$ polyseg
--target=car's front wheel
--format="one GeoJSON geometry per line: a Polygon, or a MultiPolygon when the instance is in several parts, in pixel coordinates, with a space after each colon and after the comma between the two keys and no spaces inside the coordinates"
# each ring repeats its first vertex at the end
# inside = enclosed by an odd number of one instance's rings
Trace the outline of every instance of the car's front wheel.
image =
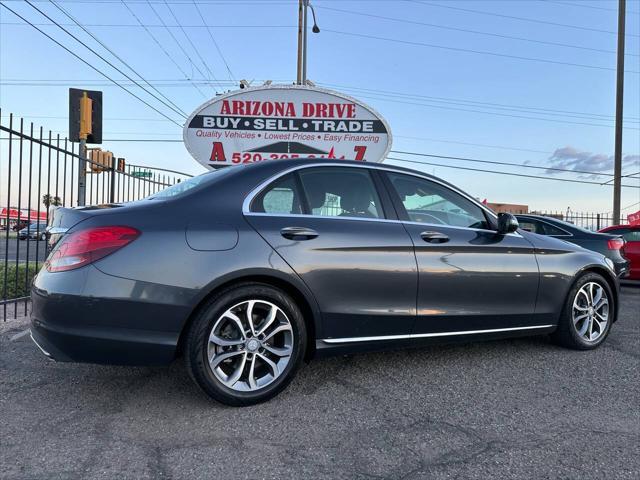
{"type": "Polygon", "coordinates": [[[205,304],[196,315],[186,337],[186,361],[190,374],[196,383],[211,397],[227,405],[244,406],[266,401],[281,392],[292,380],[303,359],[306,345],[306,330],[302,314],[293,300],[284,292],[268,285],[257,283],[244,283],[221,292],[205,304]]]}
{"type": "Polygon", "coordinates": [[[596,348],[603,342],[609,333],[615,314],[614,296],[609,284],[602,276],[596,273],[587,273],[576,281],[568,296],[557,330],[552,334],[552,338],[559,344],[569,348],[585,350],[596,348]]]}

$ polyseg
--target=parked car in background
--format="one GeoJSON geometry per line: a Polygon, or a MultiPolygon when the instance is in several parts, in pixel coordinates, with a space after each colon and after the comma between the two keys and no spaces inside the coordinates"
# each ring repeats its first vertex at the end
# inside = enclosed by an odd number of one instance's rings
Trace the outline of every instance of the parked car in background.
{"type": "Polygon", "coordinates": [[[17,221],[10,229],[16,232],[17,232],[25,228],[29,225],[29,222],[28,221],[24,221],[20,220],[22,221],[17,221]]]}
{"type": "Polygon", "coordinates": [[[624,239],[620,234],[598,233],[552,217],[529,214],[517,214],[517,218],[521,229],[531,232],[564,240],[575,244],[587,249],[603,254],[613,262],[618,276],[622,277],[627,274],[629,267],[629,260],[623,255],[624,239]]]}
{"type": "Polygon", "coordinates": [[[18,232],[18,238],[21,240],[27,240],[25,239],[34,240],[46,240],[47,238],[46,230],[47,224],[45,223],[40,223],[36,222],[31,224],[27,227],[22,229],[18,232]]]}
{"type": "Polygon", "coordinates": [[[623,249],[623,255],[628,259],[630,263],[628,276],[624,279],[633,280],[640,280],[640,226],[636,225],[619,225],[605,228],[600,230],[601,233],[621,235],[625,241],[623,249]]]}
{"type": "Polygon", "coordinates": [[[169,363],[182,351],[191,377],[209,396],[230,405],[248,405],[267,400],[285,388],[303,361],[316,355],[343,354],[446,342],[548,334],[559,344],[579,350],[594,349],[605,340],[617,316],[619,288],[612,261],[602,255],[559,240],[522,231],[512,214],[497,215],[453,185],[421,172],[388,165],[361,162],[303,159],[270,161],[222,169],[194,177],[135,203],[54,209],[49,228],[53,250],[32,285],[31,336],[45,354],[57,360],[123,364],[169,363]]]}

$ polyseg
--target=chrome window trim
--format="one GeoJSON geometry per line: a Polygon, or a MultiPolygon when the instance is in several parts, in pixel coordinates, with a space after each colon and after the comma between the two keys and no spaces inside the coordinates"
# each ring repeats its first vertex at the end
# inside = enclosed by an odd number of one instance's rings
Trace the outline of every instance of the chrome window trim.
{"type": "Polygon", "coordinates": [[[29,334],[32,341],[45,356],[51,359],[53,358],[51,354],[42,347],[35,339],[31,330],[29,330],[29,334]]]}
{"type": "Polygon", "coordinates": [[[59,234],[63,234],[67,232],[69,228],[59,227],[47,227],[45,232],[51,235],[59,234]]]}
{"type": "Polygon", "coordinates": [[[323,339],[323,343],[334,344],[351,343],[377,341],[411,339],[454,336],[491,333],[495,333],[516,331],[542,329],[554,327],[556,325],[536,325],[531,326],[476,330],[445,332],[428,333],[418,334],[394,335],[362,337],[334,338],[323,339]]]}
{"type": "MultiPolygon", "coordinates": [[[[257,212],[244,213],[245,216],[281,217],[288,218],[296,218],[323,219],[359,221],[390,223],[422,226],[432,228],[444,228],[460,230],[465,230],[481,232],[486,232],[496,234],[495,230],[455,226],[444,224],[437,224],[418,222],[405,221],[392,219],[359,217],[335,216],[296,214],[284,214],[257,212]]],[[[519,237],[523,237],[517,232],[512,232],[506,235],[519,237]]]]}
{"type": "MultiPolygon", "coordinates": [[[[325,162],[327,161],[298,165],[289,168],[270,177],[262,182],[248,193],[243,202],[242,211],[243,215],[259,215],[284,216],[280,214],[273,214],[258,212],[251,212],[250,207],[253,200],[261,191],[274,181],[283,176],[298,170],[323,166],[374,169],[412,176],[424,180],[431,181],[464,197],[478,207],[495,220],[497,220],[497,215],[480,202],[467,194],[433,177],[420,175],[420,172],[407,172],[403,170],[396,170],[380,164],[371,164],[373,163],[359,165],[353,164],[346,164],[338,162],[325,162]]],[[[371,219],[359,217],[338,217],[298,214],[288,214],[297,216],[310,217],[335,218],[346,218],[364,220],[381,220],[402,222],[401,220],[381,219],[371,219]]],[[[406,221],[405,223],[425,225],[434,225],[432,224],[406,221]]],[[[481,230],[494,232],[493,230],[479,229],[471,229],[474,230],[481,230]]],[[[469,228],[451,226],[451,228],[469,228]]],[[[443,224],[438,225],[449,227],[449,225],[443,224]]]]}

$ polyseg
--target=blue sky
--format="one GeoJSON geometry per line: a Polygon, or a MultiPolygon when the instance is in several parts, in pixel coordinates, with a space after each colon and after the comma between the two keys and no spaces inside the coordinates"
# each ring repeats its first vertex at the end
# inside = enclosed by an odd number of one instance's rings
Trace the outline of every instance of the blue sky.
{"type": "MultiPolygon", "coordinates": [[[[395,154],[415,161],[553,177],[595,180],[584,174],[550,172],[523,167],[529,165],[611,173],[614,136],[617,1],[488,0],[411,1],[313,0],[322,33],[309,35],[308,77],[319,85],[346,92],[373,106],[390,122],[396,150],[514,163],[513,167],[395,154]]],[[[87,0],[56,0],[56,4],[85,25],[87,29],[188,114],[217,92],[235,89],[237,79],[291,83],[295,79],[297,0],[226,1],[198,0],[198,7],[187,0],[87,0]]],[[[0,104],[4,114],[10,112],[66,135],[68,87],[104,90],[104,138],[108,140],[144,139],[181,140],[181,129],[112,84],[5,9],[0,6],[0,104]]],[[[537,209],[607,212],[612,209],[612,187],[522,178],[393,161],[435,174],[462,187],[472,195],[492,201],[528,204],[537,209]]],[[[625,90],[624,173],[640,172],[640,1],[628,0],[625,90]]],[[[106,141],[103,146],[134,163],[159,166],[194,173],[202,171],[180,142],[152,142],[106,141]]],[[[24,1],[0,0],[77,53],[83,48],[24,1]]],[[[116,65],[120,62],[47,0],[31,0],[35,5],[116,65]]],[[[125,78],[86,50],[81,56],[118,81],[125,78]]],[[[631,206],[626,213],[638,209],[639,189],[623,189],[622,207],[631,206]]],[[[132,85],[127,86],[181,124],[181,118],[132,85]]],[[[640,185],[640,180],[629,178],[623,183],[640,185]]]]}

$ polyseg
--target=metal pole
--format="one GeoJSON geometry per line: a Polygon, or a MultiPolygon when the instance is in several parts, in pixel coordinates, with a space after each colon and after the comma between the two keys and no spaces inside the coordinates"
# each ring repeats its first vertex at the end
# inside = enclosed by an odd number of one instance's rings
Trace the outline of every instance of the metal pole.
{"type": "Polygon", "coordinates": [[[303,59],[302,80],[302,84],[305,85],[307,78],[307,24],[308,6],[309,0],[303,0],[304,5],[303,22],[303,59]]]}
{"type": "Polygon", "coordinates": [[[303,0],[299,0],[299,8],[298,31],[298,40],[297,63],[297,84],[300,85],[302,84],[302,75],[303,53],[303,11],[304,9],[303,0]]]}
{"type": "Polygon", "coordinates": [[[112,156],[111,164],[110,177],[110,191],[109,202],[114,204],[115,200],[115,194],[116,178],[116,174],[117,158],[114,156],[112,156]]]}
{"type": "Polygon", "coordinates": [[[77,195],[78,206],[85,206],[86,202],[86,151],[87,153],[86,144],[86,139],[80,139],[80,144],[78,164],[78,197],[77,195]]]}
{"type": "Polygon", "coordinates": [[[614,187],[613,210],[613,225],[617,225],[620,223],[621,191],[622,149],[623,108],[624,72],[625,29],[625,20],[626,0],[619,0],[618,23],[617,62],[616,110],[615,133],[614,168],[614,187]]]}

